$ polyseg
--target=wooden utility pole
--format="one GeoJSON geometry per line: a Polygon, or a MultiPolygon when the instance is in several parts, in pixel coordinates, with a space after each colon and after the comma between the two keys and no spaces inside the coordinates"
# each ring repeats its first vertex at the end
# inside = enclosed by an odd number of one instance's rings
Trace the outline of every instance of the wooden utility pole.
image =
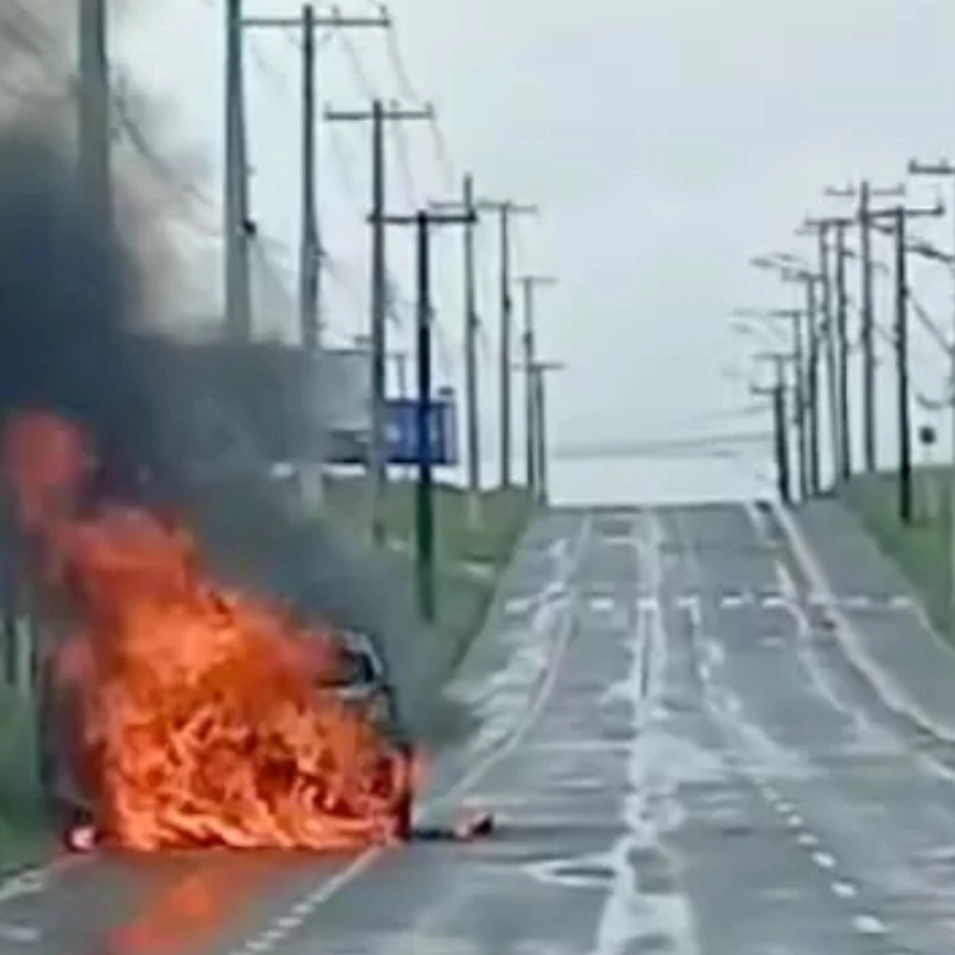
{"type": "Polygon", "coordinates": [[[882,188],[873,187],[868,180],[863,180],[858,187],[829,188],[825,191],[828,196],[858,199],[856,221],[860,231],[860,286],[861,336],[863,367],[863,449],[864,468],[867,473],[874,473],[877,469],[877,458],[875,348],[875,328],[873,282],[873,265],[871,247],[871,223],[869,214],[873,197],[901,197],[905,195],[905,184],[882,188]]]}
{"type": "Polygon", "coordinates": [[[538,457],[540,446],[536,429],[539,418],[538,404],[539,398],[535,391],[535,383],[534,378],[536,362],[536,334],[534,310],[535,288],[555,285],[557,280],[550,276],[529,274],[518,277],[517,281],[521,285],[523,293],[524,326],[522,336],[525,384],[525,431],[526,481],[529,493],[534,497],[538,496],[538,486],[540,464],[538,457]]]}
{"type": "Polygon", "coordinates": [[[383,215],[379,217],[384,225],[414,226],[416,230],[417,256],[416,362],[417,368],[416,453],[418,473],[416,489],[416,523],[417,589],[418,605],[424,619],[432,623],[436,619],[437,607],[435,580],[435,523],[431,451],[432,399],[431,327],[432,323],[430,245],[430,233],[433,226],[471,225],[478,219],[475,212],[456,214],[420,210],[414,215],[383,215]]]}
{"type": "Polygon", "coordinates": [[[383,500],[388,481],[387,452],[387,398],[386,389],[388,345],[387,338],[388,287],[385,226],[386,188],[386,164],[384,134],[386,124],[391,122],[434,121],[434,109],[429,105],[422,108],[404,108],[397,105],[386,106],[376,98],[368,110],[326,109],[325,118],[329,122],[370,123],[372,136],[371,149],[372,160],[371,259],[371,314],[370,319],[371,355],[371,428],[368,469],[372,540],[381,547],[385,542],[383,500]]]}
{"type": "Polygon", "coordinates": [[[868,220],[889,219],[893,225],[895,251],[895,333],[897,389],[897,411],[899,447],[898,468],[899,518],[905,524],[911,524],[914,518],[912,472],[911,400],[908,361],[908,308],[909,292],[907,274],[907,248],[906,229],[908,218],[937,217],[944,214],[944,206],[939,202],[931,207],[907,207],[901,204],[881,210],[869,210],[868,220]]]}
{"type": "Polygon", "coordinates": [[[478,373],[478,338],[480,323],[476,300],[475,255],[475,201],[473,177],[469,174],[464,176],[462,200],[458,201],[432,202],[429,207],[436,211],[458,211],[464,215],[466,220],[463,231],[464,239],[464,335],[466,439],[467,443],[468,521],[472,529],[479,527],[482,519],[480,506],[481,476],[480,415],[478,373]]]}
{"type": "Polygon", "coordinates": [[[797,276],[804,283],[805,293],[807,322],[806,405],[807,428],[806,445],[808,481],[810,494],[814,496],[819,495],[821,488],[819,408],[818,403],[819,329],[816,287],[820,277],[807,271],[797,276]]]}
{"type": "Polygon", "coordinates": [[[845,260],[847,255],[846,231],[856,220],[846,217],[827,217],[807,220],[804,226],[816,231],[819,239],[820,272],[823,276],[823,327],[825,335],[827,374],[828,378],[834,462],[834,485],[847,480],[852,474],[851,449],[851,417],[849,405],[849,367],[848,302],[846,285],[845,260]],[[835,237],[834,250],[834,274],[829,273],[828,248],[827,239],[833,233],[835,237]],[[835,310],[832,301],[833,277],[835,282],[835,310]]]}
{"type": "Polygon", "coordinates": [[[548,373],[563,370],[564,364],[557,362],[540,361],[535,358],[530,370],[529,385],[532,397],[534,420],[533,432],[535,437],[536,485],[534,492],[534,499],[538,506],[546,507],[550,500],[549,480],[548,429],[548,417],[546,379],[548,373]]]}
{"type": "Polygon", "coordinates": [[[79,157],[78,168],[82,190],[101,229],[113,228],[113,207],[110,153],[111,123],[108,48],[107,0],[79,0],[79,90],[78,101],[79,157]]]}
{"type": "Polygon", "coordinates": [[[500,326],[499,386],[500,446],[500,485],[504,488],[511,487],[512,443],[512,393],[511,389],[512,321],[510,228],[512,216],[520,214],[529,215],[537,214],[538,208],[533,205],[521,205],[511,200],[501,201],[482,200],[475,204],[477,209],[498,212],[500,225],[500,326]]]}
{"type": "Polygon", "coordinates": [[[269,16],[243,17],[241,22],[244,29],[296,29],[300,31],[302,56],[301,65],[301,223],[299,261],[299,317],[301,342],[308,350],[319,350],[321,329],[320,301],[322,252],[317,201],[317,154],[316,133],[318,122],[316,106],[316,45],[318,29],[389,28],[392,24],[386,11],[376,16],[345,17],[335,9],[327,16],[318,16],[312,3],[304,3],[299,16],[269,16]]]}
{"type": "MultiPolygon", "coordinates": [[[[950,625],[955,628],[955,326],[953,326],[953,337],[949,347],[951,386],[953,393],[951,407],[952,450],[953,458],[949,480],[950,484],[949,493],[950,498],[949,513],[949,601],[950,625]]],[[[909,173],[915,175],[940,177],[948,180],[955,187],[955,163],[943,159],[930,164],[911,159],[908,167],[909,173]]],[[[955,246],[953,246],[952,258],[947,263],[951,274],[955,277],[955,246]]],[[[953,222],[955,222],[955,196],[953,196],[953,222]]]]}
{"type": "Polygon", "coordinates": [[[792,500],[790,477],[789,442],[787,429],[785,363],[791,356],[778,353],[764,353],[755,356],[759,359],[771,361],[775,369],[774,382],[770,387],[751,387],[751,393],[758,395],[767,396],[771,399],[773,416],[773,430],[778,492],[781,502],[788,505],[792,500]]]}

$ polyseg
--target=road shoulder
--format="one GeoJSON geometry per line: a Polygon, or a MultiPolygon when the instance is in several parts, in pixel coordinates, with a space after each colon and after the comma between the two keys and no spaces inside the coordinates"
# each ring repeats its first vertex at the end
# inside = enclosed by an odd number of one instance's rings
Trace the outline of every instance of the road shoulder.
{"type": "Polygon", "coordinates": [[[812,602],[827,614],[850,662],[869,680],[887,704],[942,740],[955,741],[955,653],[933,628],[915,589],[860,525],[857,519],[836,501],[814,501],[791,510],[775,506],[772,513],[792,558],[808,585],[812,602]]]}

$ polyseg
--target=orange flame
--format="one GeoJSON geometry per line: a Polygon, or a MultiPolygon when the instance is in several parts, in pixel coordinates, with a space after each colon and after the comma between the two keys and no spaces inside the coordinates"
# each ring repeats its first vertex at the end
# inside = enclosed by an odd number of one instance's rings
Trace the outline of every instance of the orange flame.
{"type": "Polygon", "coordinates": [[[143,509],[108,505],[90,516],[77,516],[73,504],[93,457],[80,430],[54,415],[40,413],[20,416],[4,434],[3,462],[16,492],[23,526],[37,535],[48,567],[58,568],[52,582],[81,623],[59,653],[56,677],[78,696],[83,767],[76,767],[81,778],[91,779],[100,835],[108,842],[137,850],[218,845],[336,850],[403,839],[418,762],[388,746],[367,718],[329,689],[339,662],[332,633],[304,631],[271,602],[217,584],[206,571],[195,540],[185,527],[172,525],[143,509]]]}

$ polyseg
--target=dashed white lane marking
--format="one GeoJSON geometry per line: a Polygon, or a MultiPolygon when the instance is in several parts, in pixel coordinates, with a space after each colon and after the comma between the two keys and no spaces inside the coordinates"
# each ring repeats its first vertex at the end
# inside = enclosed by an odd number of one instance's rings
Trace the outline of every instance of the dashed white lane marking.
{"type": "Polygon", "coordinates": [[[812,859],[820,868],[830,870],[836,867],[836,860],[831,854],[821,851],[813,852],[812,859]]]}
{"type": "Polygon", "coordinates": [[[41,937],[40,930],[34,926],[20,925],[5,923],[0,923],[0,940],[18,944],[31,944],[39,942],[41,937]]]}
{"type": "MultiPolygon", "coordinates": [[[[427,803],[424,808],[433,808],[457,798],[482,778],[491,768],[517,748],[537,720],[541,711],[553,693],[562,662],[574,630],[577,603],[572,597],[568,602],[560,627],[555,637],[549,666],[522,718],[511,734],[444,792],[427,803]]],[[[385,851],[384,847],[375,847],[366,851],[334,876],[325,881],[287,912],[275,918],[260,932],[232,949],[229,955],[257,955],[270,951],[304,921],[306,917],[372,866],[385,851]]],[[[569,561],[566,573],[570,574],[579,563],[592,532],[592,525],[587,521],[583,526],[574,545],[574,557],[569,561]]]]}
{"type": "Polygon", "coordinates": [[[798,835],[797,839],[797,843],[804,847],[813,848],[819,845],[819,839],[811,833],[805,832],[798,835]]]}
{"type": "Polygon", "coordinates": [[[752,595],[740,593],[728,593],[723,595],[719,600],[719,605],[726,608],[739,607],[752,601],[752,595]]]}
{"type": "Polygon", "coordinates": [[[887,934],[887,929],[885,925],[881,920],[874,916],[869,914],[858,914],[852,918],[852,923],[854,930],[858,933],[873,936],[880,936],[887,934]]]}
{"type": "Polygon", "coordinates": [[[858,891],[855,885],[845,880],[835,880],[830,885],[831,891],[837,896],[845,899],[857,897],[858,891]]]}
{"type": "Polygon", "coordinates": [[[799,814],[793,813],[786,818],[787,825],[791,828],[802,828],[804,824],[804,819],[799,814]]]}

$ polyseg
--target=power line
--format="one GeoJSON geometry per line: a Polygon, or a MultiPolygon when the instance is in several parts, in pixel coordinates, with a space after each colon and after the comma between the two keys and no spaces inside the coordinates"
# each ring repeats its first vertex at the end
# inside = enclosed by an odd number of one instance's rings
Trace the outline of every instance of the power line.
{"type": "Polygon", "coordinates": [[[422,104],[424,101],[410,80],[399,45],[395,28],[392,26],[386,33],[386,48],[392,68],[397,78],[402,97],[412,102],[422,104]]]}
{"type": "Polygon", "coordinates": [[[332,132],[328,139],[331,155],[335,170],[358,210],[363,210],[365,201],[360,188],[354,174],[354,170],[357,165],[357,160],[341,129],[339,124],[328,124],[327,128],[332,132]]]}
{"type": "Polygon", "coordinates": [[[371,78],[351,37],[344,31],[337,31],[337,38],[351,70],[357,83],[361,87],[363,95],[370,100],[378,99],[377,86],[371,78]]]}
{"type": "Polygon", "coordinates": [[[436,116],[432,115],[429,126],[431,131],[436,156],[440,170],[445,181],[445,187],[450,189],[452,184],[457,182],[459,178],[454,165],[451,159],[446,140],[436,116]]]}
{"type": "Polygon", "coordinates": [[[408,141],[403,124],[391,124],[392,135],[396,146],[398,161],[410,205],[416,208],[419,204],[418,199],[419,195],[412,168],[408,141]]]}

